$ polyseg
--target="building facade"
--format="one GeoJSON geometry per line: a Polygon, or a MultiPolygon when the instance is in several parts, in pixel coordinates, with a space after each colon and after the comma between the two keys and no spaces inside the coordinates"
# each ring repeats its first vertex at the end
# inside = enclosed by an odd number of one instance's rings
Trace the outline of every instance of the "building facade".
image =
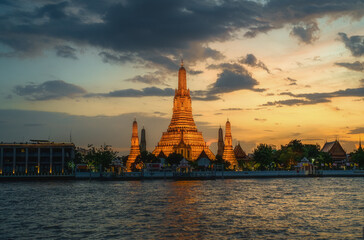
{"type": "Polygon", "coordinates": [[[72,143],[59,143],[37,140],[35,140],[30,143],[0,143],[0,174],[7,174],[5,175],[14,174],[63,174],[67,172],[68,168],[68,162],[73,161],[75,154],[75,145],[72,143]]]}

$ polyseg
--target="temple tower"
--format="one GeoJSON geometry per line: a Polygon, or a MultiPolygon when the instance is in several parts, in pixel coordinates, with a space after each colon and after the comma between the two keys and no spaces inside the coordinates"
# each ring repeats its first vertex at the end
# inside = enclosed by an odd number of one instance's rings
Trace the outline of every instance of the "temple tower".
{"type": "Polygon", "coordinates": [[[224,149],[222,158],[226,161],[227,161],[231,164],[230,167],[231,168],[233,169],[237,167],[238,164],[234,153],[232,143],[231,126],[229,120],[227,120],[225,130],[225,138],[224,149]]]}
{"type": "Polygon", "coordinates": [[[222,157],[224,150],[224,144],[223,135],[223,131],[221,127],[221,125],[218,132],[218,148],[217,155],[221,156],[222,157]]]}
{"type": "Polygon", "coordinates": [[[146,143],[145,130],[143,125],[143,128],[141,132],[141,137],[140,148],[140,152],[146,151],[146,143]]]}
{"type": "Polygon", "coordinates": [[[157,157],[161,151],[167,156],[174,152],[182,153],[188,161],[189,160],[195,161],[201,153],[204,150],[211,160],[216,158],[206,144],[203,138],[202,133],[198,131],[193,118],[192,111],[192,104],[190,95],[190,91],[187,87],[186,70],[183,66],[183,62],[181,62],[181,66],[178,72],[178,89],[175,89],[175,93],[173,105],[173,112],[171,121],[168,127],[167,132],[163,132],[161,139],[152,153],[157,157]]]}
{"type": "Polygon", "coordinates": [[[139,141],[138,136],[138,128],[136,118],[133,122],[132,130],[132,134],[131,143],[130,153],[128,157],[127,164],[126,162],[127,171],[131,171],[131,166],[135,161],[138,155],[140,155],[139,141]]]}

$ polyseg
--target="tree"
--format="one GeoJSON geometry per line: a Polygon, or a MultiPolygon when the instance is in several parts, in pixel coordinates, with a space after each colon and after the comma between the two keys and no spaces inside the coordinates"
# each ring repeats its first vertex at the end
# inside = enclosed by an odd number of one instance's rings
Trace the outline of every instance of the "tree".
{"type": "Polygon", "coordinates": [[[109,145],[100,146],[100,148],[93,147],[92,145],[89,145],[89,149],[87,153],[84,158],[86,163],[93,166],[97,169],[101,166],[100,172],[101,171],[102,171],[110,165],[113,159],[114,160],[117,156],[117,152],[113,151],[109,145]]]}
{"type": "Polygon", "coordinates": [[[317,143],[316,145],[312,144],[305,144],[303,145],[304,155],[305,157],[310,160],[315,159],[319,156],[320,151],[320,147],[317,143]]]}
{"type": "Polygon", "coordinates": [[[357,150],[352,153],[351,154],[351,159],[354,163],[358,165],[360,169],[363,169],[364,167],[364,151],[360,146],[358,150],[357,150]]]}
{"type": "Polygon", "coordinates": [[[184,158],[183,155],[173,152],[174,153],[169,154],[169,155],[166,160],[166,162],[170,165],[178,165],[183,158],[184,158]]]}
{"type": "Polygon", "coordinates": [[[141,160],[144,164],[149,163],[159,163],[160,161],[158,157],[157,157],[153,154],[150,152],[145,151],[141,152],[140,156],[141,160]]]}
{"type": "Polygon", "coordinates": [[[270,168],[274,162],[274,155],[272,147],[266,144],[261,144],[255,149],[254,150],[254,161],[259,164],[258,170],[266,170],[270,168]]]}
{"type": "Polygon", "coordinates": [[[333,162],[332,158],[329,153],[325,152],[319,152],[319,154],[315,162],[317,165],[319,169],[325,169],[331,167],[333,162]]]}
{"type": "Polygon", "coordinates": [[[281,150],[277,153],[277,163],[278,163],[286,169],[292,169],[293,166],[297,165],[297,162],[301,160],[303,158],[305,150],[303,145],[300,140],[295,139],[290,141],[287,145],[283,146],[281,146],[281,150]]]}
{"type": "Polygon", "coordinates": [[[216,157],[214,161],[212,161],[213,164],[216,165],[214,164],[222,165],[224,166],[224,170],[231,170],[230,167],[231,163],[227,161],[224,160],[221,155],[216,155],[216,157]]]}

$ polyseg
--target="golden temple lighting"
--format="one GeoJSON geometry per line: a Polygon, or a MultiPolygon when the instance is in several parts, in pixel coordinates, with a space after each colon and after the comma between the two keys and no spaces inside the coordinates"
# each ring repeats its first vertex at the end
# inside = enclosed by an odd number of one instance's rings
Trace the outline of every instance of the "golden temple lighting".
{"type": "Polygon", "coordinates": [[[183,66],[183,62],[181,62],[181,66],[178,73],[178,87],[175,91],[173,110],[172,118],[169,126],[167,132],[163,132],[161,139],[152,153],[157,157],[162,152],[167,156],[174,152],[182,154],[187,160],[195,161],[201,153],[204,150],[210,159],[215,159],[214,155],[206,144],[203,138],[202,133],[198,131],[193,118],[192,111],[192,104],[190,94],[190,90],[187,88],[186,71],[183,66]]]}
{"type": "Polygon", "coordinates": [[[131,166],[135,161],[138,155],[140,155],[140,151],[138,133],[138,128],[136,118],[133,122],[132,133],[131,144],[130,153],[128,157],[128,159],[126,163],[127,171],[131,171],[131,166]]]}

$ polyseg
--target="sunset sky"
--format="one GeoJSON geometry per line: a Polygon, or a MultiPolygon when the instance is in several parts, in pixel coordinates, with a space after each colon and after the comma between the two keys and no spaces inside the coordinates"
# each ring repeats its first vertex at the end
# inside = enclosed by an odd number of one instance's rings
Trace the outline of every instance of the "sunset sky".
{"type": "Polygon", "coordinates": [[[77,146],[109,144],[123,155],[129,152],[132,122],[136,117],[140,129],[145,126],[147,138],[147,150],[152,151],[169,123],[172,113],[174,90],[177,86],[177,73],[182,57],[187,71],[187,83],[192,95],[192,106],[196,125],[215,154],[218,129],[229,118],[232,126],[233,144],[240,142],[245,152],[250,152],[259,142],[279,146],[293,139],[300,139],[304,143],[317,143],[322,146],[324,142],[339,139],[346,151],[351,152],[364,132],[364,0],[358,0],[290,0],[234,1],[111,0],[86,0],[52,1],[0,0],[0,142],[24,142],[30,139],[49,139],[53,141],[70,141],[70,135],[77,146]]]}

